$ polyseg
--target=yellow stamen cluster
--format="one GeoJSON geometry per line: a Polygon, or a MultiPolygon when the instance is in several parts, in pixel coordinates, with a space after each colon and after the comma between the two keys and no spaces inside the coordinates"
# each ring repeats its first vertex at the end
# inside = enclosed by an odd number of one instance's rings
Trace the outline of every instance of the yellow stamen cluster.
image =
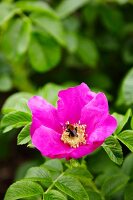
{"type": "MultiPolygon", "coordinates": [[[[73,124],[74,129],[76,128],[77,135],[75,136],[71,136],[71,135],[68,130],[69,129],[65,128],[61,137],[61,139],[65,144],[69,144],[70,146],[71,147],[76,148],[83,144],[86,144],[86,135],[85,133],[86,125],[83,125],[76,123],[77,124],[73,124]]],[[[66,124],[68,124],[67,122],[66,124]]]]}

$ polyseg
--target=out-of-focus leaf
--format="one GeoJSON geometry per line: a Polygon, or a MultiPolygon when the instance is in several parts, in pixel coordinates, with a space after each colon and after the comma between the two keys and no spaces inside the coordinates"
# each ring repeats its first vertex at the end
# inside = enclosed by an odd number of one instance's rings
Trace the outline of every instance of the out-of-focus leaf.
{"type": "Polygon", "coordinates": [[[11,90],[13,86],[11,78],[8,74],[1,74],[0,77],[0,91],[5,92],[11,90]]]}
{"type": "Polygon", "coordinates": [[[83,15],[86,22],[87,21],[89,24],[94,23],[95,19],[96,20],[98,13],[98,6],[97,8],[96,4],[88,4],[84,7],[83,11],[83,15]]]}
{"type": "Polygon", "coordinates": [[[94,42],[88,38],[79,38],[79,45],[78,43],[77,53],[78,55],[85,65],[88,65],[90,67],[95,68],[97,64],[99,58],[99,54],[96,46],[94,42]]]}
{"type": "Polygon", "coordinates": [[[126,174],[130,176],[130,178],[132,178],[133,180],[133,153],[129,153],[131,154],[127,155],[123,163],[122,167],[122,171],[126,174]]]}
{"type": "Polygon", "coordinates": [[[19,35],[18,41],[17,41],[18,43],[17,50],[20,55],[24,53],[25,53],[28,48],[30,40],[31,30],[31,24],[30,20],[29,20],[26,18],[24,18],[22,27],[21,28],[19,35]]]}
{"type": "Polygon", "coordinates": [[[30,125],[32,124],[27,124],[21,131],[18,135],[17,139],[17,143],[18,145],[22,145],[27,143],[31,140],[30,133],[30,125]]]}
{"type": "Polygon", "coordinates": [[[29,197],[40,195],[44,194],[43,193],[43,190],[41,186],[37,183],[31,182],[33,181],[26,180],[22,180],[12,184],[8,189],[4,198],[4,200],[15,200],[24,198],[29,197]]]}
{"type": "Polygon", "coordinates": [[[112,32],[117,33],[119,32],[120,29],[121,31],[124,25],[124,21],[122,13],[117,9],[113,8],[110,7],[112,6],[104,5],[106,6],[102,6],[100,9],[101,18],[103,22],[103,23],[108,30],[112,32]]]}
{"type": "Polygon", "coordinates": [[[67,30],[65,35],[66,43],[66,48],[71,52],[69,53],[73,53],[77,50],[78,44],[78,38],[76,34],[72,32],[67,32],[67,30]]]}
{"type": "Polygon", "coordinates": [[[117,130],[116,128],[115,134],[119,134],[120,132],[123,128],[129,119],[129,117],[130,117],[132,112],[131,109],[128,109],[125,115],[122,115],[117,113],[113,113],[113,115],[117,120],[117,125],[118,123],[117,128],[117,130]]]}
{"type": "Polygon", "coordinates": [[[2,108],[2,112],[5,114],[9,113],[10,112],[17,111],[21,111],[30,113],[30,111],[27,105],[28,99],[30,99],[32,96],[32,94],[24,92],[19,92],[17,93],[16,93],[10,96],[5,102],[2,108]]]}
{"type": "Polygon", "coordinates": [[[133,200],[133,182],[131,183],[129,183],[126,187],[124,194],[124,200],[133,200]]]}
{"type": "Polygon", "coordinates": [[[90,1],[88,0],[81,0],[83,1],[79,0],[65,0],[61,2],[58,6],[56,10],[58,14],[61,18],[65,18],[66,17],[78,9],[84,5],[88,2],[90,1]]]}
{"type": "Polygon", "coordinates": [[[117,39],[108,33],[104,32],[106,33],[104,33],[96,39],[98,46],[101,50],[103,50],[107,52],[112,52],[112,51],[116,53],[118,50],[119,52],[119,47],[120,45],[117,39]]]}
{"type": "Polygon", "coordinates": [[[67,176],[65,175],[59,178],[58,179],[55,184],[56,187],[64,193],[77,200],[89,200],[89,198],[84,188],[79,181],[75,178],[68,175],[67,176]]]}
{"type": "Polygon", "coordinates": [[[60,20],[49,16],[47,15],[37,14],[39,15],[35,14],[33,14],[29,17],[31,17],[32,21],[42,28],[56,40],[59,44],[64,45],[65,45],[64,31],[63,28],[62,24],[60,20]]]}
{"type": "Polygon", "coordinates": [[[3,50],[9,60],[10,59],[13,63],[15,60],[15,62],[19,60],[20,56],[25,53],[28,47],[30,38],[31,25],[29,20],[22,20],[19,18],[12,20],[4,34],[2,40],[2,46],[3,50]]]}
{"type": "Polygon", "coordinates": [[[132,38],[128,40],[126,40],[126,42],[123,47],[123,51],[122,52],[124,61],[128,64],[133,64],[133,39],[132,38]]]}
{"type": "Polygon", "coordinates": [[[47,84],[42,88],[39,90],[38,95],[42,96],[44,98],[49,102],[55,106],[56,106],[57,101],[58,97],[58,94],[59,90],[64,89],[66,88],[63,86],[57,85],[53,83],[49,83],[47,84]]]}
{"type": "Polygon", "coordinates": [[[132,115],[131,123],[131,127],[133,130],[133,117],[132,115]]]}
{"type": "Polygon", "coordinates": [[[47,14],[55,18],[58,18],[57,14],[56,14],[52,8],[45,2],[43,1],[44,2],[38,1],[33,1],[27,0],[29,1],[22,0],[24,1],[20,1],[16,2],[16,7],[22,9],[24,11],[36,12],[41,13],[47,14]]]}
{"type": "Polygon", "coordinates": [[[127,74],[124,79],[122,83],[120,94],[117,101],[117,104],[123,104],[128,105],[128,106],[133,104],[133,68],[131,68],[131,69],[127,74]]]}
{"type": "Polygon", "coordinates": [[[42,36],[39,34],[34,34],[32,37],[29,49],[29,56],[30,62],[32,66],[36,71],[41,72],[45,72],[50,70],[56,66],[60,60],[61,54],[61,50],[59,46],[51,37],[47,36],[42,36]]]}
{"type": "Polygon", "coordinates": [[[119,165],[121,165],[123,161],[123,155],[122,148],[120,144],[117,139],[116,140],[113,136],[109,136],[111,137],[107,138],[102,146],[108,155],[110,159],[114,162],[119,165]]]}
{"type": "Polygon", "coordinates": [[[80,23],[77,17],[75,16],[69,16],[69,17],[63,20],[63,25],[65,29],[65,33],[66,31],[66,30],[73,33],[79,32],[78,31],[80,27],[80,23]]]}
{"type": "Polygon", "coordinates": [[[0,3],[0,26],[4,24],[6,22],[13,17],[17,10],[10,4],[2,3],[0,3]]]}
{"type": "Polygon", "coordinates": [[[20,179],[24,178],[25,174],[26,176],[27,171],[29,168],[37,166],[39,164],[40,166],[39,160],[35,159],[37,160],[33,160],[33,159],[29,161],[27,161],[25,162],[20,165],[17,169],[15,173],[15,181],[22,180],[20,179]]]}
{"type": "Polygon", "coordinates": [[[133,130],[126,130],[122,132],[117,135],[117,138],[124,144],[133,152],[133,130]]]}
{"type": "Polygon", "coordinates": [[[95,192],[89,189],[87,191],[89,198],[89,200],[102,200],[100,193],[95,192]]]}
{"type": "MultiPolygon", "coordinates": [[[[105,91],[110,88],[111,88],[112,84],[110,77],[105,74],[100,72],[101,71],[97,71],[94,75],[93,73],[89,79],[89,84],[93,85],[92,86],[92,87],[96,87],[94,88],[95,91],[95,88],[97,89],[96,92],[98,92],[102,90],[105,91]]],[[[109,101],[108,95],[107,97],[109,101]]],[[[106,94],[107,95],[107,92],[106,94]]]]}
{"type": "Polygon", "coordinates": [[[110,196],[111,196],[116,193],[124,187],[125,187],[129,179],[129,177],[127,175],[123,174],[119,173],[121,174],[114,175],[106,180],[102,186],[102,192],[104,195],[109,197],[110,196]]]}
{"type": "Polygon", "coordinates": [[[108,173],[112,175],[112,173],[116,173],[116,172],[118,168],[115,163],[111,161],[112,160],[108,157],[107,153],[102,149],[104,148],[100,148],[99,151],[95,152],[94,154],[89,156],[89,159],[87,159],[87,165],[89,169],[89,171],[93,174],[101,174],[108,173]]]}

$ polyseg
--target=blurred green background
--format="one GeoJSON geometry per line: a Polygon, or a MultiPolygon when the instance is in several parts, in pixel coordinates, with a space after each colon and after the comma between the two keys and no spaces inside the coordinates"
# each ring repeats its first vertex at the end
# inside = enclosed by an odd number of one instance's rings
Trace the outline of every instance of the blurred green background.
{"type": "MultiPolygon", "coordinates": [[[[16,92],[25,92],[43,94],[52,102],[54,102],[55,94],[59,89],[78,84],[82,82],[87,83],[89,87],[95,91],[103,91],[107,96],[109,101],[111,112],[125,113],[126,109],[133,106],[133,15],[133,0],[53,0],[15,0],[1,0],[0,3],[0,106],[2,107],[5,101],[8,97],[16,92]]],[[[0,135],[0,175],[1,195],[3,195],[6,189],[13,180],[17,170],[23,163],[27,162],[27,167],[30,163],[39,162],[42,159],[36,151],[21,146],[17,148],[16,141],[16,130],[14,134],[0,135]],[[38,159],[33,161],[36,157],[40,157],[38,162],[38,159]]],[[[125,149],[125,154],[129,153],[125,149]]],[[[13,105],[17,104],[16,100],[13,105]]]]}

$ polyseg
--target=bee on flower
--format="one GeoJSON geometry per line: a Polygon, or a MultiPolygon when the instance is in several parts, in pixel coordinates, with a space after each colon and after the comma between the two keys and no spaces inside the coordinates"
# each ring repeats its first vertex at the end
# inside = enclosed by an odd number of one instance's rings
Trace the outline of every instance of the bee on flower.
{"type": "Polygon", "coordinates": [[[59,91],[58,95],[59,99],[57,102],[57,109],[40,96],[34,96],[28,101],[28,105],[32,113],[32,122],[30,130],[31,138],[33,145],[45,156],[52,158],[67,158],[65,159],[75,158],[76,159],[91,153],[101,146],[105,139],[111,135],[115,130],[117,126],[117,122],[115,118],[109,114],[108,102],[106,96],[102,92],[96,93],[91,91],[85,83],[81,83],[80,85],[63,90],[59,91]]]}

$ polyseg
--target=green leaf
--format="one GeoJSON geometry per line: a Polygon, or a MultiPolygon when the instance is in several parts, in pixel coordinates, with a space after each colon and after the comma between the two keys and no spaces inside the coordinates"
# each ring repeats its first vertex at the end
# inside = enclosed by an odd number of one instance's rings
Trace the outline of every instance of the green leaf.
{"type": "Polygon", "coordinates": [[[83,1],[79,0],[66,0],[62,1],[59,5],[56,10],[58,14],[61,18],[64,18],[68,16],[72,13],[76,11],[78,9],[83,6],[88,2],[90,1],[88,0],[81,0],[83,1]]]}
{"type": "Polygon", "coordinates": [[[19,1],[16,3],[16,7],[22,9],[24,11],[28,11],[32,12],[43,13],[51,16],[55,18],[58,18],[57,14],[56,14],[52,8],[45,2],[41,2],[40,0],[40,2],[28,1],[19,1]]]}
{"type": "Polygon", "coordinates": [[[49,102],[55,106],[56,106],[56,105],[58,98],[58,94],[59,90],[64,89],[65,89],[65,87],[60,85],[57,85],[53,83],[49,83],[47,84],[39,90],[38,95],[42,96],[44,98],[49,102]]]}
{"type": "Polygon", "coordinates": [[[1,125],[2,127],[11,126],[14,128],[22,127],[23,126],[29,124],[30,121],[31,123],[31,115],[28,113],[27,113],[20,111],[14,111],[16,112],[12,112],[8,114],[7,114],[2,118],[1,125]]]}
{"type": "Polygon", "coordinates": [[[65,45],[64,32],[62,24],[60,20],[58,19],[53,18],[49,16],[45,15],[37,14],[39,15],[33,14],[30,16],[34,23],[35,23],[45,30],[48,34],[52,36],[58,43],[64,46],[65,45]]]}
{"type": "Polygon", "coordinates": [[[17,93],[16,93],[10,96],[5,102],[2,108],[2,112],[5,114],[9,113],[10,112],[17,111],[21,111],[30,113],[30,111],[27,105],[28,99],[30,99],[32,96],[32,94],[24,92],[19,92],[17,93]],[[16,102],[18,103],[13,103],[16,102]]]}
{"type": "Polygon", "coordinates": [[[40,161],[36,159],[31,159],[33,160],[28,160],[23,163],[19,166],[18,167],[15,172],[15,176],[14,181],[18,181],[22,179],[23,179],[27,172],[29,168],[33,167],[38,165],[40,161]]]}
{"type": "MultiPolygon", "coordinates": [[[[100,193],[98,193],[88,189],[87,192],[89,196],[89,200],[102,200],[100,193]]],[[[103,197],[103,199],[104,199],[104,198],[103,197]]]]}
{"type": "Polygon", "coordinates": [[[78,37],[76,33],[71,31],[65,31],[66,46],[66,47],[69,51],[71,53],[77,52],[76,51],[78,47],[78,37]]]}
{"type": "Polygon", "coordinates": [[[30,20],[27,19],[29,18],[25,18],[24,17],[23,22],[19,35],[18,41],[17,41],[18,43],[17,50],[20,55],[25,53],[27,50],[29,45],[31,33],[31,24],[30,20]]]}
{"type": "Polygon", "coordinates": [[[51,160],[47,160],[42,166],[48,170],[49,170],[49,171],[51,175],[53,180],[55,181],[58,177],[59,175],[60,177],[60,175],[63,171],[63,167],[61,161],[58,159],[53,159],[51,160]]]}
{"type": "Polygon", "coordinates": [[[115,33],[119,32],[119,30],[121,30],[123,28],[124,22],[122,13],[117,9],[113,8],[115,7],[111,8],[113,7],[106,5],[105,6],[101,6],[100,10],[101,18],[103,22],[103,23],[108,30],[115,33]]]}
{"type": "Polygon", "coordinates": [[[126,64],[128,64],[132,65],[133,63],[133,54],[132,50],[133,42],[132,38],[128,38],[130,39],[126,40],[124,45],[123,46],[123,53],[122,51],[123,56],[123,60],[124,60],[126,64]]]}
{"type": "Polygon", "coordinates": [[[99,54],[96,46],[94,42],[91,40],[87,38],[79,38],[79,44],[77,49],[77,53],[78,55],[85,65],[88,65],[90,67],[95,68],[97,64],[99,58],[99,54]]]}
{"type": "Polygon", "coordinates": [[[60,190],[63,192],[76,200],[89,200],[89,198],[84,188],[79,181],[75,178],[68,175],[65,175],[61,177],[56,181],[55,186],[60,190]]]}
{"type": "Polygon", "coordinates": [[[2,3],[0,3],[0,26],[4,24],[5,23],[14,16],[17,10],[10,4],[2,3]]]}
{"type": "Polygon", "coordinates": [[[122,170],[125,174],[131,176],[129,177],[133,179],[133,153],[129,153],[131,154],[127,155],[124,161],[122,166],[122,170]]]}
{"type": "Polygon", "coordinates": [[[107,138],[102,146],[108,155],[110,159],[114,162],[119,165],[121,165],[123,161],[123,155],[122,148],[120,144],[117,139],[112,136],[111,136],[107,138]]]}
{"type": "Polygon", "coordinates": [[[66,170],[65,174],[68,175],[70,175],[78,179],[80,179],[78,180],[82,182],[83,179],[85,181],[83,182],[91,181],[89,180],[93,178],[93,177],[90,172],[86,169],[82,167],[74,167],[74,168],[66,170]]]}
{"type": "Polygon", "coordinates": [[[131,183],[129,183],[126,187],[124,194],[124,200],[133,200],[133,182],[131,183]]]}
{"type": "Polygon", "coordinates": [[[8,74],[1,74],[0,77],[0,91],[5,92],[11,90],[13,86],[11,78],[8,74]]]}
{"type": "Polygon", "coordinates": [[[96,18],[97,20],[98,10],[98,6],[96,6],[90,3],[91,4],[88,4],[84,7],[83,12],[84,20],[88,22],[88,24],[92,24],[95,23],[96,18]]]}
{"type": "Polygon", "coordinates": [[[102,186],[102,193],[106,196],[111,196],[116,193],[124,187],[125,187],[129,179],[129,177],[125,175],[120,173],[120,174],[115,175],[111,175],[113,176],[104,181],[104,184],[102,186]]]}
{"type": "Polygon", "coordinates": [[[49,172],[48,171],[48,170],[43,167],[33,167],[31,168],[27,171],[27,172],[25,176],[26,179],[34,181],[39,181],[43,182],[45,186],[49,187],[50,184],[52,184],[52,179],[49,172]]]}
{"type": "Polygon", "coordinates": [[[41,186],[38,184],[28,180],[22,180],[12,184],[8,189],[5,196],[4,200],[15,200],[24,198],[29,197],[38,196],[36,195],[41,195],[43,194],[43,190],[41,186]]]}
{"type": "Polygon", "coordinates": [[[61,161],[58,159],[51,159],[53,160],[49,160],[45,162],[42,166],[43,166],[49,170],[52,171],[59,171],[61,173],[63,171],[63,167],[61,161]]]}
{"type": "Polygon", "coordinates": [[[7,29],[4,33],[2,40],[2,48],[8,59],[12,60],[14,62],[18,61],[22,55],[23,54],[25,53],[28,47],[30,38],[31,28],[31,24],[29,20],[23,20],[19,18],[12,20],[9,25],[7,29]]]}
{"type": "Polygon", "coordinates": [[[17,139],[17,143],[18,145],[22,145],[27,143],[31,140],[30,133],[30,128],[31,124],[27,124],[21,131],[18,135],[17,139]]]}
{"type": "Polygon", "coordinates": [[[133,117],[132,115],[131,123],[131,127],[133,130],[133,117]]]}
{"type": "Polygon", "coordinates": [[[49,192],[45,193],[44,194],[44,200],[67,200],[66,196],[65,196],[60,192],[56,190],[50,190],[49,192]]]}
{"type": "Polygon", "coordinates": [[[126,130],[122,132],[117,135],[117,138],[124,144],[133,152],[133,130],[126,130]]]}
{"type": "Polygon", "coordinates": [[[119,113],[114,113],[113,115],[117,120],[118,125],[116,130],[115,133],[115,134],[119,134],[120,132],[123,128],[127,122],[129,118],[130,117],[132,112],[131,109],[128,109],[125,115],[117,114],[119,113]]]}
{"type": "Polygon", "coordinates": [[[133,86],[133,69],[132,67],[125,77],[122,83],[120,94],[120,95],[117,101],[121,103],[118,104],[123,104],[128,105],[128,106],[133,104],[133,88],[132,90],[133,86]],[[121,99],[123,100],[120,100],[121,99]]]}
{"type": "Polygon", "coordinates": [[[59,46],[53,39],[48,36],[43,36],[36,34],[35,33],[32,37],[31,42],[29,49],[29,56],[30,62],[32,66],[36,71],[41,72],[45,72],[50,70],[56,66],[60,60],[61,54],[61,50],[59,46]],[[53,52],[52,54],[50,53],[53,52]]]}

